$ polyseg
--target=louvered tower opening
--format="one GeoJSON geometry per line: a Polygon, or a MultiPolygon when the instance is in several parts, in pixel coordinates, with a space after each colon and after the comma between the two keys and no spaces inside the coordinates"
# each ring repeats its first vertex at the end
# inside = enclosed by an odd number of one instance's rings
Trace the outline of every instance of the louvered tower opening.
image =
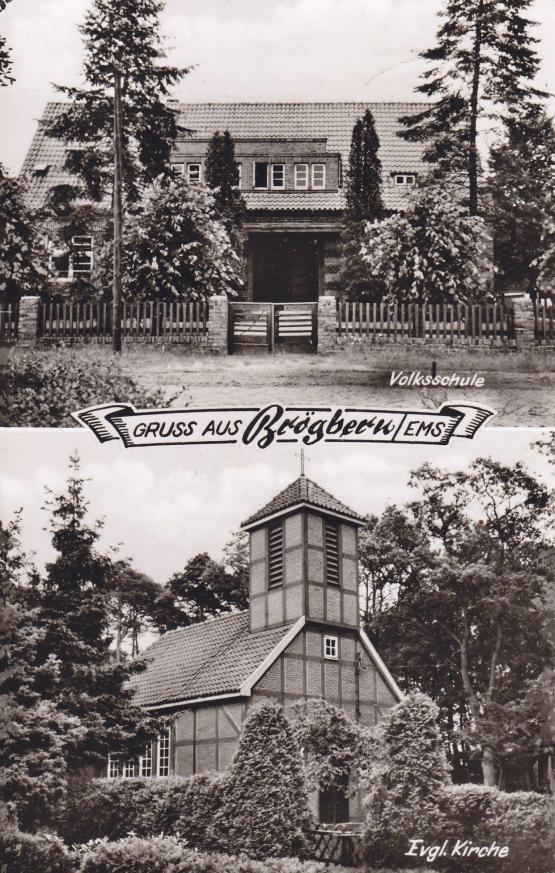
{"type": "Polygon", "coordinates": [[[333,585],[339,585],[339,559],[338,530],[337,525],[331,522],[325,522],[325,529],[326,566],[326,575],[327,583],[333,585]]]}
{"type": "Polygon", "coordinates": [[[283,525],[279,524],[269,527],[269,586],[274,587],[283,584],[283,525]]]}

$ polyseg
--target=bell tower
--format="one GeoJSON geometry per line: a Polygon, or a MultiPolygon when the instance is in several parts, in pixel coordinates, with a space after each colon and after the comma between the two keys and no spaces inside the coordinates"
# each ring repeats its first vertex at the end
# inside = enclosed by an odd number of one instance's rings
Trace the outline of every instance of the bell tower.
{"type": "Polygon", "coordinates": [[[303,615],[309,621],[340,628],[359,629],[358,592],[358,530],[365,520],[305,476],[303,461],[301,475],[261,509],[243,523],[242,528],[250,533],[250,628],[253,632],[292,623],[303,615]]]}

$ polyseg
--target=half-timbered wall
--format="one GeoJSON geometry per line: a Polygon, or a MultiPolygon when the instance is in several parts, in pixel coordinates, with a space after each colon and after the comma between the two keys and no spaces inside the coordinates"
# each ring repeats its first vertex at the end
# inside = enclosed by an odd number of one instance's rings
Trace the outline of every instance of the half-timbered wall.
{"type": "Polygon", "coordinates": [[[309,619],[339,626],[358,627],[357,591],[358,587],[357,552],[357,529],[355,525],[337,521],[332,516],[304,510],[275,521],[283,525],[283,573],[282,584],[272,587],[270,583],[270,533],[273,523],[269,523],[251,532],[250,541],[250,604],[251,630],[255,631],[292,622],[304,615],[309,619]],[[331,585],[328,576],[328,556],[324,532],[326,522],[337,526],[339,572],[336,584],[331,585]]]}

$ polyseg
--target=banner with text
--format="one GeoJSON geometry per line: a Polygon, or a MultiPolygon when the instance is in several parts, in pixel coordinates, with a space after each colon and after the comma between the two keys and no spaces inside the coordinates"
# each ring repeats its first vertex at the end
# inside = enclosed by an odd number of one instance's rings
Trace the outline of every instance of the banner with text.
{"type": "Polygon", "coordinates": [[[320,443],[410,443],[447,445],[452,437],[472,439],[480,427],[495,413],[487,407],[468,404],[445,404],[437,410],[416,410],[412,411],[327,407],[289,407],[274,403],[265,407],[188,409],[178,410],[136,410],[131,404],[109,404],[85,409],[73,414],[77,421],[91,429],[101,443],[120,439],[127,448],[168,445],[229,444],[255,445],[263,449],[275,443],[301,443],[308,446],[320,443]]]}

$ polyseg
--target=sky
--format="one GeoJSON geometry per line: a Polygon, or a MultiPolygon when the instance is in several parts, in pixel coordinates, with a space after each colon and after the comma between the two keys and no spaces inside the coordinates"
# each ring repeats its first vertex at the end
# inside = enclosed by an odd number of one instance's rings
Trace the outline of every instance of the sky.
{"type": "MultiPolygon", "coordinates": [[[[141,449],[126,449],[119,443],[99,444],[93,434],[84,429],[12,429],[0,431],[0,508],[4,522],[22,507],[22,541],[26,552],[34,552],[39,566],[53,557],[48,530],[48,514],[43,510],[46,485],[56,493],[64,489],[69,455],[77,449],[81,458],[83,475],[88,479],[89,520],[104,519],[100,545],[105,552],[118,545],[120,557],[130,558],[135,567],[163,584],[194,555],[206,550],[214,559],[221,559],[223,546],[240,524],[300,474],[299,447],[281,445],[262,450],[248,446],[169,446],[141,449]]],[[[532,444],[547,433],[539,430],[490,428],[480,431],[473,440],[453,439],[449,447],[382,445],[365,446],[331,445],[310,447],[307,451],[306,470],[308,476],[360,514],[380,514],[388,504],[401,504],[417,495],[407,484],[409,473],[426,461],[450,470],[466,469],[475,457],[492,456],[504,463],[522,462],[555,488],[555,469],[532,444]]]]}
{"type": "MultiPolygon", "coordinates": [[[[162,25],[171,64],[195,67],[176,90],[175,97],[185,101],[354,101],[399,101],[415,99],[414,88],[423,67],[418,52],[432,45],[442,0],[275,0],[271,4],[265,0],[167,0],[162,25]]],[[[0,17],[0,29],[13,49],[17,84],[0,90],[0,160],[11,172],[18,172],[46,102],[57,97],[52,83],[70,85],[79,83],[82,50],[78,26],[90,0],[11,0],[0,17]]],[[[533,0],[530,16],[540,24],[536,30],[543,64],[538,85],[555,93],[555,3],[551,0],[533,0]]]]}

